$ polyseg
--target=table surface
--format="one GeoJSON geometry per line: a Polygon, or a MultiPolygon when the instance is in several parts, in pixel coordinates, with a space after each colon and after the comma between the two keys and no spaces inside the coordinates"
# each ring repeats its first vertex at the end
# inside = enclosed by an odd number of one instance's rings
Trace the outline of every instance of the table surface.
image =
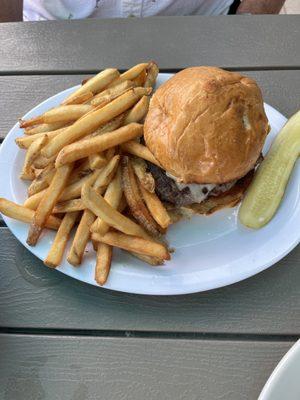
{"type": "MultiPolygon", "coordinates": [[[[256,399],[270,373],[281,358],[300,336],[300,268],[300,246],[295,249],[275,266],[245,281],[213,291],[185,296],[149,297],[113,292],[78,282],[46,267],[20,244],[0,220],[0,400],[40,400],[152,399],[227,400],[256,399]]],[[[256,79],[262,88],[264,99],[288,117],[299,109],[300,69],[300,16],[223,16],[217,17],[165,17],[141,19],[0,24],[0,139],[4,137],[20,116],[44,99],[79,82],[84,77],[110,65],[125,69],[138,62],[155,58],[162,71],[176,71],[189,65],[217,65],[242,72],[256,79]]]]}

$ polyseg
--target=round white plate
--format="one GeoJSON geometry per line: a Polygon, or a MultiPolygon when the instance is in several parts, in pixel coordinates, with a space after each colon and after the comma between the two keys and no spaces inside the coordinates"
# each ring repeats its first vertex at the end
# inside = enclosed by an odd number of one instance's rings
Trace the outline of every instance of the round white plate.
{"type": "MultiPolygon", "coordinates": [[[[248,229],[240,225],[237,219],[237,208],[223,210],[208,217],[196,216],[189,220],[181,221],[170,228],[167,237],[171,247],[176,248],[171,261],[160,267],[151,267],[123,251],[114,249],[113,262],[106,288],[133,293],[157,295],[169,295],[199,292],[231,284],[249,277],[269,267],[282,258],[298,244],[300,236],[300,205],[299,201],[300,168],[297,162],[283,201],[274,219],[265,227],[257,231],[248,229]]],[[[0,195],[21,204],[25,200],[27,184],[18,178],[24,158],[25,152],[17,147],[14,140],[23,133],[17,123],[5,138],[0,151],[0,195]]],[[[29,247],[26,242],[28,228],[26,224],[4,217],[5,221],[12,232],[24,246],[41,259],[45,259],[55,233],[45,230],[36,247],[29,247]]],[[[95,254],[90,246],[81,266],[74,268],[64,260],[58,270],[76,279],[95,285],[94,275],[95,254]]],[[[265,108],[272,129],[267,139],[265,151],[286,121],[286,118],[266,103],[265,108]]],[[[72,87],[48,99],[26,114],[25,118],[33,117],[57,105],[76,88],[72,87]]],[[[172,74],[159,74],[158,85],[170,78],[172,74]]]]}
{"type": "Polygon", "coordinates": [[[299,378],[300,364],[300,341],[298,340],[293,346],[286,354],[281,360],[271,375],[264,387],[258,399],[259,400],[300,400],[300,382],[299,378]]]}

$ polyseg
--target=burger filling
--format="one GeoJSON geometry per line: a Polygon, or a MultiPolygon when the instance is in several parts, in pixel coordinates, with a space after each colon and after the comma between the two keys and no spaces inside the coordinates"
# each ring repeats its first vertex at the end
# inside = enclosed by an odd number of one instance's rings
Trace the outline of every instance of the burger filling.
{"type": "Polygon", "coordinates": [[[162,169],[152,164],[148,163],[149,169],[155,180],[155,185],[156,191],[161,200],[171,203],[177,206],[184,206],[196,203],[200,203],[210,196],[217,196],[231,189],[236,182],[236,180],[223,184],[185,184],[177,181],[175,177],[166,172],[162,169]]]}

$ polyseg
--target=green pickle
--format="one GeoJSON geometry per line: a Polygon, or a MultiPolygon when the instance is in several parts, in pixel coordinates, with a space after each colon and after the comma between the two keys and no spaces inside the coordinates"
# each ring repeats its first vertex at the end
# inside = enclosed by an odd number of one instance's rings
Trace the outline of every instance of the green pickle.
{"type": "Polygon", "coordinates": [[[294,165],[300,153],[300,110],[287,121],[287,122],[275,139],[268,153],[258,169],[242,203],[239,212],[239,219],[241,223],[248,227],[257,229],[262,227],[268,223],[276,213],[282,199],[290,176],[294,165]]]}

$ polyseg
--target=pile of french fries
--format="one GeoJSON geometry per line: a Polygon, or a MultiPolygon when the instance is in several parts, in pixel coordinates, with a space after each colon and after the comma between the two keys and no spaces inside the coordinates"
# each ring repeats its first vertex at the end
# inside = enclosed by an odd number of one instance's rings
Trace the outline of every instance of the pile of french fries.
{"type": "Polygon", "coordinates": [[[74,266],[79,266],[82,262],[88,242],[91,240],[96,253],[95,272],[95,281],[102,286],[107,280],[111,265],[113,246],[123,249],[151,265],[160,265],[171,256],[167,246],[162,239],[162,235],[170,224],[171,219],[165,207],[155,193],[155,183],[151,173],[147,171],[146,160],[160,166],[148,148],[139,141],[143,134],[143,122],[148,110],[150,96],[158,74],[158,67],[153,61],[136,65],[122,74],[115,68],[106,69],[95,76],[82,82],[82,86],[65,99],[62,104],[36,117],[26,120],[20,120],[20,127],[24,129],[24,136],[17,138],[16,142],[19,147],[26,150],[26,155],[20,178],[31,182],[28,188],[28,198],[22,206],[5,199],[0,199],[0,212],[10,217],[30,224],[26,243],[35,247],[44,228],[57,230],[55,238],[44,263],[53,269],[61,263],[72,228],[76,229],[72,244],[67,256],[67,261],[74,266]]]}

